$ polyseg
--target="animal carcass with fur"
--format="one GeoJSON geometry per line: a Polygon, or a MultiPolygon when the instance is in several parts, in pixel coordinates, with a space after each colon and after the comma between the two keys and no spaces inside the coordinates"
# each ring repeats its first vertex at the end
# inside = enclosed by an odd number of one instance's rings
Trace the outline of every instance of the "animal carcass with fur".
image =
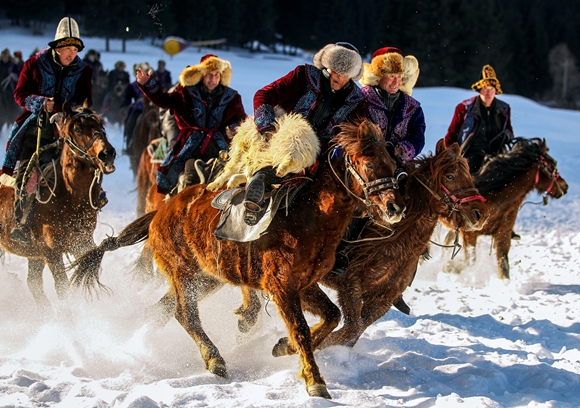
{"type": "Polygon", "coordinates": [[[270,166],[276,169],[276,176],[283,177],[292,173],[297,173],[314,164],[320,151],[320,145],[316,134],[309,123],[300,114],[286,113],[276,119],[275,129],[270,138],[259,133],[255,125],[252,117],[248,117],[240,126],[232,142],[228,162],[216,180],[207,186],[208,191],[216,191],[227,181],[227,188],[233,188],[245,182],[258,170],[270,166]]]}

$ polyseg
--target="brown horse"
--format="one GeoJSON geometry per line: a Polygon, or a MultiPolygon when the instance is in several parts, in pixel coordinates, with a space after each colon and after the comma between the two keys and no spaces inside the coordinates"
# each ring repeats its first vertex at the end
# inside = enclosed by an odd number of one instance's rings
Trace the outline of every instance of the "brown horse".
{"type": "Polygon", "coordinates": [[[111,91],[111,93],[107,101],[105,106],[103,106],[103,115],[107,120],[108,123],[115,124],[122,124],[127,112],[127,108],[122,108],[121,105],[127,85],[128,84],[117,84],[111,91]]]}
{"type": "Polygon", "coordinates": [[[156,175],[157,169],[162,160],[155,157],[155,144],[158,139],[152,141],[142,153],[139,164],[137,176],[137,191],[138,193],[136,214],[138,218],[147,213],[158,209],[164,202],[166,195],[157,192],[156,175]]]}
{"type": "Polygon", "coordinates": [[[50,188],[44,186],[38,190],[37,198],[42,204],[34,202],[34,215],[30,223],[32,241],[31,245],[24,245],[10,240],[10,232],[15,225],[14,204],[15,190],[5,187],[0,188],[0,246],[2,250],[28,258],[28,286],[38,304],[46,307],[49,303],[43,289],[42,275],[45,264],[50,268],[55,281],[56,291],[60,299],[64,297],[69,287],[69,281],[66,274],[63,259],[63,254],[71,254],[76,257],[95,246],[93,238],[100,206],[98,201],[101,190],[101,177],[114,171],[115,150],[106,137],[103,119],[86,107],[73,112],[66,102],[63,107],[58,144],[62,150],[54,170],[54,182],[49,182],[50,188]]]}
{"type": "Polygon", "coordinates": [[[472,231],[462,230],[465,260],[456,259],[451,261],[446,265],[445,271],[459,273],[464,267],[475,263],[475,250],[477,238],[482,235],[491,235],[495,247],[499,278],[510,279],[508,255],[511,245],[511,234],[521,205],[527,195],[533,190],[545,195],[545,201],[547,205],[547,197],[560,198],[567,193],[568,185],[558,172],[556,162],[548,153],[548,148],[545,141],[537,138],[528,139],[524,138],[517,138],[514,142],[513,147],[506,153],[488,159],[478,174],[474,175],[474,183],[486,200],[491,215],[484,227],[478,231],[472,231]]]}
{"type": "MultiPolygon", "coordinates": [[[[320,282],[324,285],[337,291],[338,300],[343,316],[343,326],[329,335],[320,346],[343,345],[353,347],[367,328],[385,314],[411,283],[415,275],[419,258],[425,251],[440,216],[446,218],[458,228],[473,230],[481,229],[488,216],[487,208],[473,183],[466,160],[461,155],[457,143],[445,150],[442,139],[437,145],[435,156],[426,155],[407,164],[408,178],[405,189],[404,202],[406,207],[405,218],[388,231],[383,228],[369,227],[364,229],[359,240],[353,243],[349,251],[350,263],[344,276],[329,272],[320,282]]],[[[305,304],[305,309],[315,312],[310,306],[305,304]]]]}
{"type": "MultiPolygon", "coordinates": [[[[362,208],[379,223],[386,224],[400,221],[404,209],[394,176],[396,165],[389,155],[379,129],[367,120],[359,125],[344,125],[341,131],[333,140],[336,147],[322,158],[316,178],[296,199],[288,216],[280,213],[273,219],[268,232],[253,242],[217,241],[213,233],[220,219],[218,211],[210,205],[217,193],[207,192],[204,185],[194,185],[182,191],[155,213],[150,213],[135,221],[123,230],[119,237],[108,238],[95,250],[89,252],[78,262],[73,281],[90,289],[98,284],[98,271],[104,252],[149,239],[156,263],[168,279],[171,289],[160,302],[175,299],[174,315],[197,344],[207,369],[218,376],[227,377],[225,362],[216,347],[202,329],[198,308],[198,300],[224,282],[266,292],[276,304],[289,332],[292,346],[298,350],[301,366],[301,375],[311,396],[330,397],[312,352],[339,323],[341,313],[316,284],[333,266],[336,248],[355,209],[362,208]],[[306,300],[321,306],[318,314],[323,319],[310,331],[301,308],[301,302],[306,300]]],[[[274,355],[282,354],[275,346],[274,355]]]]}
{"type": "Polygon", "coordinates": [[[143,110],[136,124],[131,141],[132,152],[130,156],[130,164],[136,180],[138,175],[138,171],[142,154],[146,149],[150,142],[157,138],[161,137],[160,123],[159,108],[146,98],[143,98],[143,110]]]}

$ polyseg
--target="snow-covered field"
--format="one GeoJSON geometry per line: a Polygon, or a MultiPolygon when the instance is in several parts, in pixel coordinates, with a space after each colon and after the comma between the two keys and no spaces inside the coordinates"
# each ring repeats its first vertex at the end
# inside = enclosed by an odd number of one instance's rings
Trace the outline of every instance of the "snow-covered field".
{"type": "MultiPolygon", "coordinates": [[[[174,319],[162,329],[147,326],[143,309],[157,301],[167,287],[161,282],[142,282],[130,273],[140,247],[129,247],[105,255],[102,279],[115,293],[89,302],[79,293],[67,302],[57,301],[50,272],[45,271],[45,288],[55,307],[53,316],[38,316],[26,283],[26,261],[8,253],[0,269],[0,407],[288,407],[580,407],[580,225],[579,221],[580,112],[549,109],[524,98],[509,94],[499,97],[512,105],[513,127],[517,136],[546,138],[561,174],[571,186],[568,195],[545,206],[525,205],[521,211],[515,229],[523,238],[513,244],[510,256],[511,282],[499,281],[489,239],[480,240],[477,264],[458,276],[441,272],[447,256],[434,249],[434,258],[421,266],[405,297],[413,311],[409,317],[393,309],[371,326],[354,348],[332,347],[315,353],[333,399],[309,398],[298,375],[297,357],[272,358],[270,351],[277,340],[286,332],[273,304],[264,301],[264,311],[252,332],[240,335],[233,311],[240,303],[239,289],[227,287],[202,303],[201,314],[206,329],[228,363],[231,379],[226,382],[206,372],[196,346],[174,319]]],[[[232,87],[241,93],[247,113],[251,113],[253,92],[311,58],[256,54],[234,49],[216,53],[233,64],[232,87]]],[[[127,157],[120,156],[115,174],[104,177],[110,203],[103,210],[95,237],[98,243],[107,235],[119,231],[135,217],[136,192],[127,157]]],[[[112,52],[105,52],[103,39],[83,38],[87,47],[99,50],[106,70],[121,58],[130,68],[135,62],[148,61],[155,67],[158,59],[165,59],[175,81],[184,66],[194,64],[209,50],[186,49],[172,58],[146,40],[128,43],[128,52],[122,55],[120,43],[112,41],[112,52]]],[[[426,150],[434,150],[436,141],[444,135],[457,102],[475,94],[471,90],[446,88],[417,88],[413,94],[424,106],[427,123],[426,150]]],[[[52,39],[52,33],[40,38],[2,24],[0,36],[10,51],[21,50],[25,56],[52,39]]],[[[121,151],[122,129],[111,125],[107,130],[114,145],[121,151]]],[[[3,146],[9,133],[4,127],[0,137],[3,146]]],[[[433,240],[441,240],[445,231],[437,230],[433,240]]],[[[528,200],[541,201],[534,193],[528,200]]]]}

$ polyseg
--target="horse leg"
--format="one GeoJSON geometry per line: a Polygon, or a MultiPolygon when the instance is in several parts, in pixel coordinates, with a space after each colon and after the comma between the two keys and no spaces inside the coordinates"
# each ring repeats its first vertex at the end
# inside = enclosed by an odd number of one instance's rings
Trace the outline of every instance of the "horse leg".
{"type": "Polygon", "coordinates": [[[240,332],[247,333],[255,324],[257,320],[261,305],[261,303],[256,291],[246,286],[241,286],[242,296],[242,305],[233,312],[239,316],[238,321],[238,328],[240,332]]]}
{"type": "MultiPolygon", "coordinates": [[[[446,273],[451,273],[460,274],[466,266],[466,261],[460,259],[454,258],[451,259],[443,266],[442,271],[446,273]]],[[[453,245],[455,241],[456,237],[456,231],[450,230],[446,235],[444,240],[443,245],[448,247],[453,245]]],[[[442,251],[442,255],[448,254],[451,252],[445,249],[442,251]]],[[[450,250],[455,252],[455,247],[450,250]]]]}
{"type": "MultiPolygon", "coordinates": [[[[311,335],[312,348],[315,349],[327,338],[340,323],[341,313],[339,309],[320,288],[317,283],[310,287],[301,293],[301,299],[302,309],[320,317],[320,321],[310,329],[311,335]]],[[[273,355],[278,356],[296,354],[297,352],[296,346],[288,341],[288,336],[280,339],[273,349],[273,355]]]]}
{"type": "Polygon", "coordinates": [[[53,276],[55,283],[55,287],[58,298],[62,300],[66,297],[69,289],[70,283],[66,274],[65,267],[62,257],[62,254],[52,254],[46,261],[53,276]]]}
{"type": "Polygon", "coordinates": [[[301,369],[300,377],[304,379],[306,384],[306,388],[309,395],[331,399],[327,389],[326,384],[315,361],[311,340],[310,329],[302,311],[300,297],[298,292],[289,288],[280,286],[280,282],[276,280],[272,280],[264,286],[268,287],[275,303],[278,305],[279,312],[285,323],[292,342],[296,345],[298,351],[301,369]]]}
{"type": "Polygon", "coordinates": [[[183,275],[181,280],[173,279],[175,302],[176,300],[175,315],[177,320],[192,338],[198,347],[199,351],[204,362],[207,370],[216,375],[224,378],[228,378],[225,361],[220,354],[218,349],[211,341],[203,329],[201,323],[198,306],[196,276],[189,276],[188,280],[183,275]]]}
{"type": "Polygon", "coordinates": [[[43,272],[45,264],[44,260],[40,259],[28,259],[28,268],[27,283],[28,287],[34,298],[38,306],[42,308],[46,308],[50,306],[50,303],[44,291],[43,286],[43,272]]]}

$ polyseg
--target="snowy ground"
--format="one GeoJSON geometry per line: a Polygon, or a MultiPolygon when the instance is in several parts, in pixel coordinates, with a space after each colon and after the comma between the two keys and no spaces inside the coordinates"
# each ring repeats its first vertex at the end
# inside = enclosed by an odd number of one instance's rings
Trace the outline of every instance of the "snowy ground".
{"type": "MultiPolygon", "coordinates": [[[[580,123],[580,112],[549,109],[516,95],[501,95],[512,107],[515,135],[546,138],[562,175],[570,185],[569,195],[546,206],[524,205],[515,227],[523,240],[514,243],[510,254],[511,282],[499,281],[488,238],[480,241],[477,264],[459,276],[441,273],[445,260],[435,248],[433,259],[422,265],[404,297],[412,308],[411,317],[392,310],[370,327],[353,349],[336,347],[316,352],[317,361],[326,380],[333,400],[307,397],[303,382],[297,378],[298,362],[296,357],[273,358],[269,351],[286,330],[272,303],[263,302],[265,311],[250,334],[240,335],[233,312],[240,302],[239,290],[227,287],[202,303],[201,315],[207,332],[227,360],[231,381],[220,380],[205,371],[195,344],[175,320],[162,328],[148,327],[143,312],[166,291],[163,282],[144,282],[134,277],[130,270],[140,248],[129,247],[105,255],[102,281],[114,290],[114,295],[87,302],[79,293],[66,303],[57,301],[49,272],[45,271],[45,288],[54,305],[54,315],[38,316],[26,284],[26,260],[7,254],[0,270],[0,407],[288,407],[580,407],[580,225],[575,214],[579,214],[580,142],[577,133],[580,123]]],[[[254,91],[309,59],[247,54],[240,50],[218,51],[218,55],[233,62],[232,87],[241,93],[248,113],[254,91]]],[[[104,177],[110,203],[103,210],[95,237],[97,242],[134,220],[136,195],[127,157],[120,156],[115,174],[104,177]]],[[[434,150],[436,141],[444,135],[456,103],[474,94],[468,90],[445,88],[417,88],[413,94],[423,105],[428,124],[426,150],[434,150]]],[[[104,39],[85,39],[86,47],[100,50],[105,68],[111,68],[116,60],[124,59],[128,64],[165,58],[175,78],[187,64],[195,64],[208,50],[187,49],[171,59],[145,41],[128,43],[128,54],[120,54],[120,45],[112,41],[113,52],[104,53],[104,39]]],[[[2,25],[0,34],[12,51],[22,49],[24,56],[53,38],[34,37],[2,25]]],[[[123,131],[117,126],[108,127],[109,137],[120,152],[123,131]]],[[[0,135],[0,142],[6,143],[7,128],[0,135]]],[[[445,231],[437,230],[433,239],[441,239],[445,231]]],[[[541,201],[534,194],[528,200],[541,201]]]]}

